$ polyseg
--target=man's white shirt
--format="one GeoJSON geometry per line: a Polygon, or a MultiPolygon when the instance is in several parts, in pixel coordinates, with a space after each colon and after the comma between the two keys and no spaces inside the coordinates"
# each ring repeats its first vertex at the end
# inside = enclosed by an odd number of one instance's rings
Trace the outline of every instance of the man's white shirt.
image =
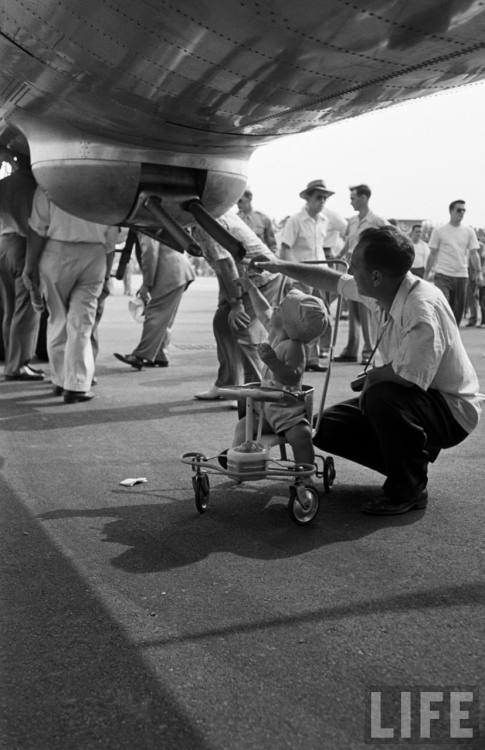
{"type": "Polygon", "coordinates": [[[477,375],[465,349],[452,311],[442,292],[434,285],[408,272],[398,290],[387,318],[375,299],[359,294],[354,277],[348,274],[342,275],[339,281],[338,290],[345,298],[361,302],[373,312],[379,324],[379,351],[384,365],[391,364],[394,373],[425,390],[432,387],[442,394],[454,418],[469,433],[477,426],[481,410],[481,399],[477,375]]]}

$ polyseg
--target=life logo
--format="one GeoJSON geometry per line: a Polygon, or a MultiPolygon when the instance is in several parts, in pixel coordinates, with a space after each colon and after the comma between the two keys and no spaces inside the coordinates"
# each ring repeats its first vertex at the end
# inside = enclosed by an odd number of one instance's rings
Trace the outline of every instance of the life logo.
{"type": "Polygon", "coordinates": [[[380,685],[368,688],[366,696],[366,733],[365,740],[367,744],[428,744],[458,747],[460,742],[467,743],[466,747],[479,747],[479,727],[479,691],[477,686],[430,687],[418,686],[409,687],[380,685]]]}

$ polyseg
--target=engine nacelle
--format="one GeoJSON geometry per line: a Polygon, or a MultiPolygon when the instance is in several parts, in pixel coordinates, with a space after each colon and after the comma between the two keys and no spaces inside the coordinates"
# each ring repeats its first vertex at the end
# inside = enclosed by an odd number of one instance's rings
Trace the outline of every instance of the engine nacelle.
{"type": "Polygon", "coordinates": [[[12,122],[25,136],[29,144],[32,168],[36,180],[58,206],[67,212],[97,223],[110,224],[130,224],[140,226],[153,224],[153,217],[137,204],[139,192],[152,190],[160,196],[166,209],[181,225],[193,222],[193,216],[183,209],[183,203],[197,197],[214,217],[218,217],[237,202],[245,188],[247,176],[247,162],[251,152],[228,156],[216,154],[181,153],[159,149],[145,149],[92,137],[73,128],[44,120],[34,119],[24,112],[17,112],[12,122]]]}

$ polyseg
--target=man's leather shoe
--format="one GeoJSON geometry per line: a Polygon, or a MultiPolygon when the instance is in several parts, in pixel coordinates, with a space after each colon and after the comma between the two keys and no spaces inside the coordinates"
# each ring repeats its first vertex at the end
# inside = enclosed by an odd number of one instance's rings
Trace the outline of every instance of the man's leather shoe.
{"type": "Polygon", "coordinates": [[[90,391],[86,392],[78,391],[64,390],[64,394],[63,398],[65,403],[74,403],[87,401],[92,399],[96,395],[90,391]]]}
{"type": "Polygon", "coordinates": [[[335,356],[334,359],[335,362],[357,362],[357,356],[349,355],[342,353],[342,354],[335,356]]]}
{"type": "Polygon", "coordinates": [[[131,354],[123,355],[118,353],[114,353],[114,356],[120,361],[133,367],[138,370],[142,369],[144,363],[143,359],[140,358],[135,355],[131,354]]]}
{"type": "Polygon", "coordinates": [[[326,372],[328,369],[328,367],[317,363],[318,364],[310,364],[306,366],[305,371],[310,372],[326,372]]]}
{"type": "Polygon", "coordinates": [[[374,515],[399,515],[415,509],[425,509],[427,505],[428,494],[427,490],[423,490],[415,496],[407,500],[394,501],[390,498],[381,498],[377,500],[370,501],[362,506],[362,513],[374,515]]]}
{"type": "Polygon", "coordinates": [[[143,365],[146,367],[168,367],[170,363],[166,360],[143,360],[143,365]]]}
{"type": "Polygon", "coordinates": [[[55,396],[59,396],[63,395],[64,391],[64,390],[62,386],[54,385],[52,389],[52,391],[55,396]]]}
{"type": "Polygon", "coordinates": [[[39,381],[44,380],[44,375],[39,372],[35,372],[27,365],[23,365],[16,374],[9,375],[5,375],[5,380],[12,381],[39,381]]]}

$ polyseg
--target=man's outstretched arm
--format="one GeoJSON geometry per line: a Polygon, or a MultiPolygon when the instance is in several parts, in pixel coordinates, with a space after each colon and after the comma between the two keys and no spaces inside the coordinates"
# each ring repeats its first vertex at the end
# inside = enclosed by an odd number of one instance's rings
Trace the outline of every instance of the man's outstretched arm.
{"type": "Polygon", "coordinates": [[[260,270],[265,270],[274,273],[281,273],[306,285],[325,291],[337,293],[338,289],[338,282],[343,273],[334,270],[322,265],[316,265],[280,260],[276,258],[271,260],[254,258],[251,264],[260,270]]]}

